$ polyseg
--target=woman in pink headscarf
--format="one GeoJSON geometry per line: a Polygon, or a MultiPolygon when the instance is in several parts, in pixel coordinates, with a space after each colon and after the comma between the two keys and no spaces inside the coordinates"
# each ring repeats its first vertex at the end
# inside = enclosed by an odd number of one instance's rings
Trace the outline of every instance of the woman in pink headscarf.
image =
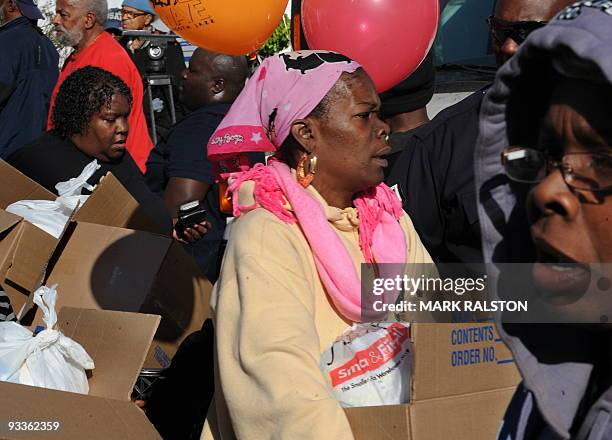
{"type": "Polygon", "coordinates": [[[432,262],[395,194],[382,183],[390,147],[387,143],[389,128],[378,116],[380,101],[370,78],[356,62],[333,52],[304,51],[270,57],[262,63],[208,143],[208,155],[226,174],[245,152],[274,152],[273,160],[230,175],[230,187],[235,217],[219,280],[213,293],[216,333],[216,396],[210,408],[202,438],[276,439],[353,439],[349,424],[319,367],[320,355],[353,322],[381,320],[385,317],[361,305],[360,263],[425,263],[432,262]]]}

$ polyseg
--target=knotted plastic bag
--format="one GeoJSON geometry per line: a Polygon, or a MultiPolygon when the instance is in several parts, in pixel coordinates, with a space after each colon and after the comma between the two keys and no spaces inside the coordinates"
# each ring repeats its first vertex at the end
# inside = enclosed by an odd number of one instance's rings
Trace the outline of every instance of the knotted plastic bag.
{"type": "Polygon", "coordinates": [[[44,287],[39,288],[34,294],[34,302],[41,308],[46,329],[34,336],[31,331],[15,322],[0,322],[0,380],[16,383],[84,394],[88,394],[89,388],[85,370],[90,370],[94,368],[94,362],[81,345],[64,335],[59,331],[53,329],[57,321],[57,315],[55,309],[57,295],[56,284],[50,288],[44,287]]]}
{"type": "Polygon", "coordinates": [[[387,324],[355,324],[334,342],[322,355],[320,365],[321,369],[331,384],[334,396],[340,403],[342,407],[355,407],[389,405],[408,403],[410,398],[412,351],[408,325],[398,322],[387,324]]]}
{"type": "Polygon", "coordinates": [[[94,187],[88,184],[87,180],[101,167],[95,159],[85,167],[79,176],[64,182],[60,182],[55,186],[59,195],[54,201],[44,200],[24,200],[13,203],[6,208],[6,211],[22,217],[31,223],[40,228],[54,237],[59,238],[71,216],[77,207],[83,204],[89,196],[87,195],[81,195],[83,188],[93,192],[94,187]]]}

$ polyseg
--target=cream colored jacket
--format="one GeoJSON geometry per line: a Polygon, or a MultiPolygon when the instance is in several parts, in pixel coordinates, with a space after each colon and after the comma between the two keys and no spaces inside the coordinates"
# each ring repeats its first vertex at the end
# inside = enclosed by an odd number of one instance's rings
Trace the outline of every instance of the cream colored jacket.
{"type": "MultiPolygon", "coordinates": [[[[235,220],[221,270],[221,275],[213,291],[212,304],[215,314],[216,344],[216,391],[201,439],[335,439],[354,439],[341,407],[333,397],[319,366],[321,353],[352,323],[344,320],[334,309],[318,276],[310,248],[298,225],[286,224],[261,207],[235,220]]],[[[329,207],[315,189],[308,188],[321,203],[329,220],[351,255],[357,269],[364,260],[358,244],[358,221],[355,208],[340,209],[329,207]]],[[[430,263],[431,259],[416,233],[407,214],[399,221],[406,235],[410,263],[430,263]]],[[[251,188],[245,183],[239,196],[242,204],[252,204],[251,188]]]]}

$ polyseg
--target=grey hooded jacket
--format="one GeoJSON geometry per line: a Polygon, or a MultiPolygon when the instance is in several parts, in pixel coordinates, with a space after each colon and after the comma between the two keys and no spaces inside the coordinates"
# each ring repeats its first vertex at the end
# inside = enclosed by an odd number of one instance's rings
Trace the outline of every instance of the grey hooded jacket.
{"type": "MultiPolygon", "coordinates": [[[[525,206],[528,188],[524,185],[512,183],[505,176],[500,158],[501,150],[512,145],[534,145],[538,134],[540,121],[547,109],[552,89],[552,72],[592,81],[612,83],[612,0],[580,1],[563,11],[545,27],[531,34],[517,54],[498,71],[496,81],[485,97],[481,110],[480,135],[475,152],[475,169],[485,262],[534,262],[534,251],[529,235],[525,206]]],[[[512,351],[523,380],[508,409],[499,436],[502,440],[539,439],[612,439],[612,388],[591,394],[594,374],[612,376],[612,371],[598,371],[594,338],[578,328],[547,324],[499,324],[500,334],[512,351]]],[[[490,285],[494,285],[500,273],[492,269],[489,275],[490,285]]]]}

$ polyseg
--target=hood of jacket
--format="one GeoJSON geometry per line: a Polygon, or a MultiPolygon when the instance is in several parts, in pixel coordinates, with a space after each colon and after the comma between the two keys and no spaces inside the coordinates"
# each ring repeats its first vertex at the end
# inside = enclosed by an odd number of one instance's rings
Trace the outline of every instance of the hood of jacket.
{"type": "MultiPolygon", "coordinates": [[[[501,151],[512,145],[535,146],[541,122],[548,108],[553,86],[554,74],[601,83],[612,83],[612,1],[579,1],[564,10],[545,27],[532,33],[519,50],[498,72],[494,83],[484,99],[481,110],[478,142],[475,151],[475,177],[479,199],[479,217],[482,230],[484,259],[488,263],[534,262],[535,254],[529,234],[525,204],[529,186],[508,181],[501,162],[501,151]]],[[[575,328],[560,325],[524,324],[499,324],[500,334],[512,351],[523,378],[525,387],[533,393],[542,416],[560,437],[569,439],[569,431],[588,384],[593,368],[585,341],[589,334],[575,328]]],[[[598,410],[609,412],[612,407],[612,393],[609,389],[590,411],[580,432],[582,437],[590,428],[584,424],[593,424],[598,410]]],[[[488,267],[490,286],[495,286],[499,277],[499,271],[494,264],[488,267]]]]}

